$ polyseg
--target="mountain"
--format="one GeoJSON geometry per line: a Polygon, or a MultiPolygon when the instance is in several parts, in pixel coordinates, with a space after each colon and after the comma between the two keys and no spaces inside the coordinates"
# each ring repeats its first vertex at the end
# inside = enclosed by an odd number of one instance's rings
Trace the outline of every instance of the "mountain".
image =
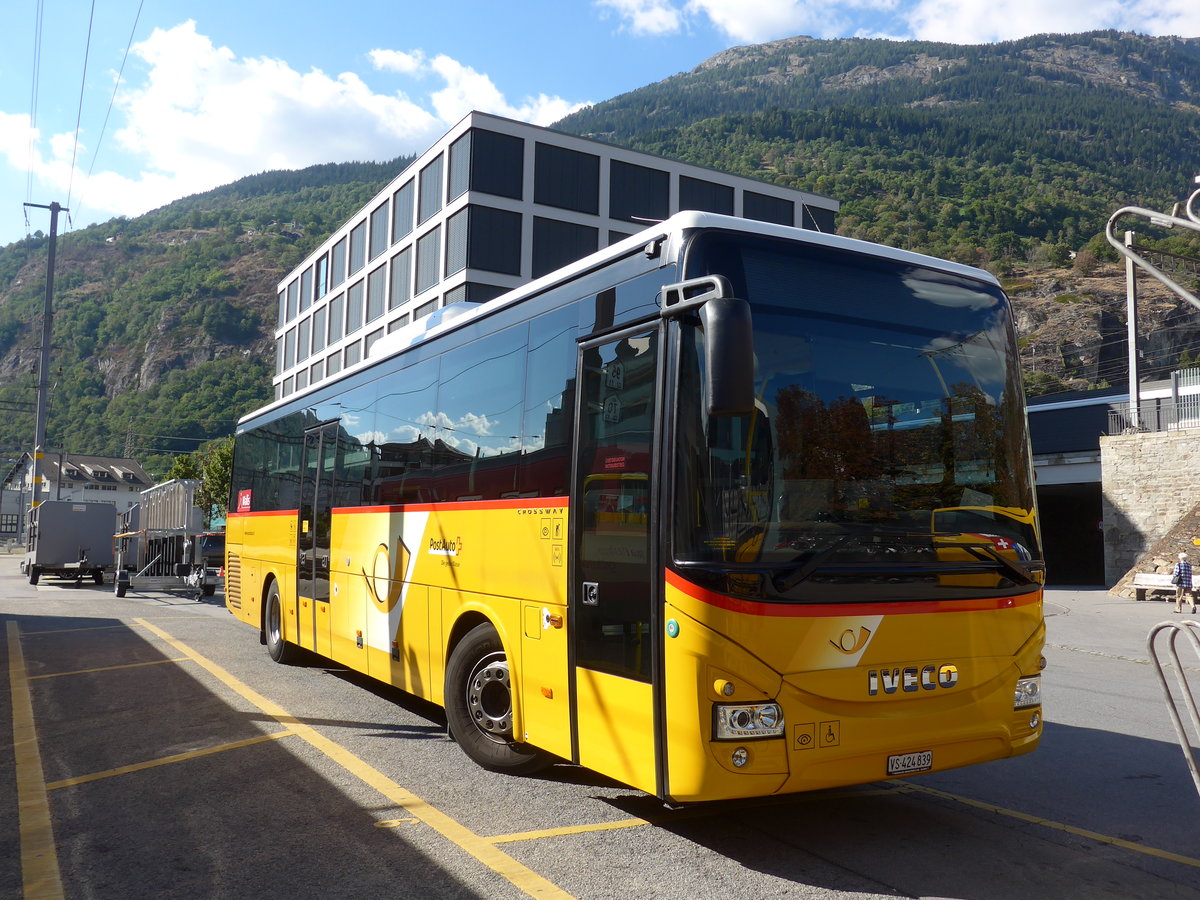
{"type": "MultiPolygon", "coordinates": [[[[1078,35],[1046,35],[995,45],[796,38],[724,51],[691,70],[577,112],[556,128],[835,197],[842,202],[838,232],[988,267],[1002,278],[1015,303],[1029,390],[1037,394],[1122,380],[1125,355],[1124,272],[1101,235],[1111,211],[1128,203],[1166,210],[1185,195],[1200,169],[1200,40],[1098,32],[1078,35]]],[[[354,163],[256,175],[132,219],[119,219],[61,236],[58,244],[48,445],[74,452],[137,456],[150,471],[164,471],[172,456],[231,432],[237,418],[271,397],[277,281],[411,161],[405,157],[385,163],[354,163]]],[[[0,249],[0,410],[0,452],[29,448],[45,274],[46,238],[40,234],[0,249]]],[[[1164,290],[1146,288],[1143,315],[1149,375],[1200,357],[1200,314],[1164,290]]],[[[1161,261],[1200,256],[1200,241],[1185,235],[1154,242],[1161,261]]],[[[1196,271],[1178,274],[1195,285],[1196,271]]]]}
{"type": "MultiPolygon", "coordinates": [[[[191,452],[203,441],[231,433],[238,418],[271,398],[278,281],[412,160],[408,156],[385,163],[329,164],[294,172],[266,172],[174,203],[136,218],[114,220],[60,236],[57,245],[48,446],[101,455],[134,455],[152,471],[165,472],[175,454],[191,452]]],[[[0,420],[0,456],[31,447],[48,238],[40,234],[0,249],[0,406],[10,413],[0,420]]]]}

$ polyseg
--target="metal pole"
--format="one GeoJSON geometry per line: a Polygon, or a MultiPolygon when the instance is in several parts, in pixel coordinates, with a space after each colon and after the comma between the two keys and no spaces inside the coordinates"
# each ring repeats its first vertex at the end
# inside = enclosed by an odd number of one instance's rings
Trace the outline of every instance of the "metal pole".
{"type": "Polygon", "coordinates": [[[50,357],[53,308],[52,304],[54,280],[58,213],[64,209],[56,202],[47,205],[25,204],[34,207],[48,209],[51,215],[46,284],[39,365],[33,460],[33,493],[31,499],[31,509],[38,507],[42,501],[43,457],[48,406],[50,357]]]}
{"type": "MultiPolygon", "coordinates": [[[[1130,427],[1140,428],[1140,390],[1138,364],[1136,286],[1134,258],[1126,256],[1125,263],[1127,286],[1127,333],[1130,427]]],[[[1125,247],[1133,248],[1135,232],[1125,231],[1125,247]]]]}

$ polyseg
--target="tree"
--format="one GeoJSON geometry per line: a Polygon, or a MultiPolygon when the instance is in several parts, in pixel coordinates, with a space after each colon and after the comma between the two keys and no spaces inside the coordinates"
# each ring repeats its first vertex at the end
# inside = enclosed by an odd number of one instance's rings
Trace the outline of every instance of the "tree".
{"type": "Polygon", "coordinates": [[[198,480],[202,478],[201,468],[195,454],[176,456],[171,467],[164,477],[164,481],[176,479],[187,479],[198,480]]]}
{"type": "Polygon", "coordinates": [[[202,475],[202,486],[197,492],[196,502],[205,512],[206,525],[211,526],[214,518],[224,519],[227,514],[233,456],[233,437],[229,436],[206,444],[196,454],[202,475]]]}

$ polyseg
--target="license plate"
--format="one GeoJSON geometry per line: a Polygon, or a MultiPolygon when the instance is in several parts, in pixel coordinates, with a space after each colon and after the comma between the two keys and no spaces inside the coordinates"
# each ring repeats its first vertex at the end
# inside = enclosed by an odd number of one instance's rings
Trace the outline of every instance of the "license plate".
{"type": "Polygon", "coordinates": [[[889,756],[887,762],[887,775],[901,775],[927,771],[932,768],[932,750],[900,754],[889,756]]]}

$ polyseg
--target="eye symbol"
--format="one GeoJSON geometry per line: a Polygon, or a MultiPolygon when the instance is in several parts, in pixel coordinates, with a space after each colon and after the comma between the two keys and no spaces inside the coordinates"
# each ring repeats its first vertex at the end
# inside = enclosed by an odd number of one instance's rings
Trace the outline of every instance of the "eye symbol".
{"type": "Polygon", "coordinates": [[[829,643],[839,652],[849,655],[860,652],[869,641],[872,631],[861,625],[856,636],[853,629],[846,629],[840,636],[838,640],[830,640],[829,643]]]}

